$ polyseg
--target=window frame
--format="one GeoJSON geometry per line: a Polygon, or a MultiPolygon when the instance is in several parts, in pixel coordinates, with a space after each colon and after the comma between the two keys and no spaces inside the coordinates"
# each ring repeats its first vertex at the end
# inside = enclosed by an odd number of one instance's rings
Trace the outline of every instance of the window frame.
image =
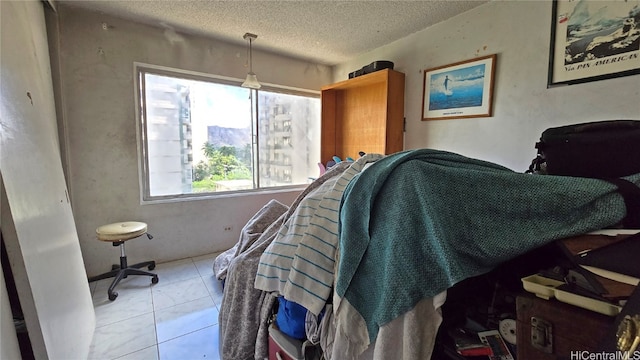
{"type": "MultiPolygon", "coordinates": [[[[304,190],[307,185],[303,184],[266,187],[260,187],[259,180],[259,154],[257,150],[253,156],[256,167],[252,172],[254,185],[252,189],[199,193],[181,194],[154,196],[150,196],[149,161],[147,155],[147,135],[146,116],[142,116],[146,111],[144,104],[144,80],[142,74],[147,73],[163,76],[184,78],[190,80],[213,82],[219,84],[235,86],[240,87],[244,80],[236,78],[181,69],[138,62],[134,62],[133,66],[136,132],[138,170],[140,203],[146,204],[176,202],[244,196],[255,194],[272,194],[304,190]]],[[[249,89],[251,98],[251,114],[253,146],[257,148],[260,140],[258,136],[256,115],[259,111],[257,97],[258,91],[265,91],[316,98],[321,99],[321,91],[279,85],[261,82],[261,90],[249,89]]]]}

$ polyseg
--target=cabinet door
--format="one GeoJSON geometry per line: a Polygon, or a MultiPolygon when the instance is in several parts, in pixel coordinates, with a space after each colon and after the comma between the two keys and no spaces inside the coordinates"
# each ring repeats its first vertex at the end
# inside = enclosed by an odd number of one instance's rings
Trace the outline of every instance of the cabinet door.
{"type": "Polygon", "coordinates": [[[0,1],[2,30],[0,83],[1,89],[0,105],[2,136],[0,156],[2,177],[0,187],[5,192],[0,194],[2,233],[35,358],[40,359],[87,359],[95,327],[95,314],[63,170],[57,129],[55,106],[43,5],[40,1],[0,1]]]}

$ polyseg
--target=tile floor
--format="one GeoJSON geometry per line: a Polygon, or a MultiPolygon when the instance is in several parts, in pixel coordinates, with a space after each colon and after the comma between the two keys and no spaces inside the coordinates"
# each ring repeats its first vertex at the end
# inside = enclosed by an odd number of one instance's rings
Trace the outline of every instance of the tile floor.
{"type": "Polygon", "coordinates": [[[219,360],[218,343],[218,312],[222,297],[222,287],[213,274],[212,265],[217,253],[203,256],[158,264],[153,271],[158,275],[160,281],[152,286],[150,276],[131,276],[122,280],[116,288],[118,295],[115,301],[108,301],[107,290],[113,279],[105,279],[90,283],[96,318],[96,328],[88,359],[103,360],[185,360],[196,359],[219,360]]]}

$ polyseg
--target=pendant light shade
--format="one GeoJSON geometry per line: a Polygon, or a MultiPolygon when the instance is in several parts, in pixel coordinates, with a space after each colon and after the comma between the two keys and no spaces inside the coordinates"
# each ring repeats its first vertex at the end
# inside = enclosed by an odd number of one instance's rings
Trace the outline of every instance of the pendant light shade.
{"type": "Polygon", "coordinates": [[[242,39],[248,40],[249,44],[248,50],[249,58],[249,71],[244,82],[243,82],[241,86],[246,88],[257,89],[261,88],[261,84],[258,82],[256,74],[252,71],[252,49],[251,45],[253,40],[257,39],[257,35],[249,33],[245,33],[242,39]]]}
{"type": "Polygon", "coordinates": [[[262,85],[258,82],[256,74],[252,72],[249,72],[245,80],[241,86],[243,87],[255,89],[260,89],[262,85]]]}

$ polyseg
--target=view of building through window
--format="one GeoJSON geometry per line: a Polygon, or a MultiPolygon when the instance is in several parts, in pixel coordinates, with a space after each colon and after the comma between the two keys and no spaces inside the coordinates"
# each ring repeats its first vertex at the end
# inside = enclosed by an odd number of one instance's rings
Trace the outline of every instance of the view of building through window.
{"type": "Polygon", "coordinates": [[[140,69],[140,84],[143,158],[144,166],[145,199],[162,198],[213,193],[227,191],[238,191],[307,184],[312,178],[317,177],[320,146],[320,99],[316,96],[248,89],[209,79],[197,80],[182,78],[179,73],[169,75],[140,69]]]}

